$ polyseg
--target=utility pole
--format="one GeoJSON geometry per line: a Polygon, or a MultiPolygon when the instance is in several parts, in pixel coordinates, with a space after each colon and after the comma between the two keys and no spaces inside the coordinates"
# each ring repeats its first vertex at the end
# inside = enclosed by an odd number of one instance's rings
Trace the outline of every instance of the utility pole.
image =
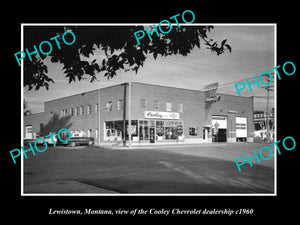
{"type": "MultiPolygon", "coordinates": [[[[98,143],[100,146],[101,142],[100,140],[101,134],[100,136],[101,130],[101,125],[100,110],[101,109],[100,102],[101,104],[100,99],[101,96],[100,95],[101,91],[99,87],[98,92],[98,100],[97,105],[98,103],[97,109],[98,117],[97,115],[98,123],[98,137],[95,138],[98,138],[98,143]]],[[[104,128],[103,131],[105,130],[104,128]]]]}
{"type": "Polygon", "coordinates": [[[269,131],[269,92],[270,88],[269,90],[269,84],[267,88],[266,87],[267,91],[267,122],[266,126],[267,132],[267,144],[269,141],[269,136],[270,138],[269,131]]]}
{"type": "MultiPolygon", "coordinates": [[[[132,135],[131,132],[132,134],[131,127],[131,90],[132,82],[130,77],[129,88],[128,91],[129,92],[128,97],[128,127],[129,125],[128,134],[128,138],[129,138],[128,142],[129,146],[127,147],[131,148],[131,143],[132,145],[131,140],[132,135]]],[[[131,70],[130,72],[130,76],[131,76],[131,70]]]]}
{"type": "Polygon", "coordinates": [[[126,128],[128,132],[128,147],[130,148],[132,147],[132,143],[131,139],[132,135],[131,126],[131,98],[132,80],[132,70],[131,72],[130,68],[125,68],[125,72],[128,72],[128,70],[130,74],[130,78],[128,84],[128,109],[127,107],[126,100],[127,91],[125,87],[126,87],[126,83],[125,82],[124,91],[124,106],[126,106],[126,107],[123,107],[123,124],[124,134],[123,145],[126,146],[126,128]],[[128,122],[128,130],[127,128],[125,124],[126,124],[126,118],[127,116],[128,122]],[[126,112],[128,112],[128,115],[126,116],[126,112]]]}
{"type": "MultiPolygon", "coordinates": [[[[267,116],[266,123],[266,133],[267,143],[269,143],[270,138],[269,123],[269,91],[274,91],[271,89],[269,89],[275,86],[270,86],[269,83],[267,87],[262,87],[265,88],[267,91],[267,101],[266,116],[267,116]]],[[[264,75],[266,76],[267,83],[271,82],[270,81],[270,77],[268,75],[264,75]]]]}

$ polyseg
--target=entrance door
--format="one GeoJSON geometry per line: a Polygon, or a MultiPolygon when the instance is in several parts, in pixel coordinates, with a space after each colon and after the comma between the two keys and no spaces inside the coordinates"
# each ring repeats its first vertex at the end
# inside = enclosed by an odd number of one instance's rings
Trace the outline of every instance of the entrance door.
{"type": "Polygon", "coordinates": [[[226,129],[218,129],[217,137],[217,141],[220,142],[226,142],[227,141],[226,134],[226,129]]]}
{"type": "Polygon", "coordinates": [[[155,128],[154,127],[150,127],[150,143],[155,143],[155,128]]]}
{"type": "Polygon", "coordinates": [[[209,128],[203,128],[203,140],[204,142],[208,142],[208,138],[209,128]]]}

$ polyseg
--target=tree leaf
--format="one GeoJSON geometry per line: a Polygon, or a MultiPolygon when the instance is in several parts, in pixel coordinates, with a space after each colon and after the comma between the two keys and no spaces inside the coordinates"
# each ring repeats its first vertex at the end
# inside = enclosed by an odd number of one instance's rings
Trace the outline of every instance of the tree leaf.
{"type": "Polygon", "coordinates": [[[221,43],[222,48],[223,47],[227,40],[228,39],[224,39],[221,43]]]}
{"type": "Polygon", "coordinates": [[[227,48],[231,54],[232,50],[232,49],[230,45],[229,44],[225,44],[225,48],[226,46],[227,48]]]}
{"type": "MultiPolygon", "coordinates": [[[[76,42],[72,45],[63,47],[60,49],[54,49],[48,56],[52,62],[60,62],[63,66],[63,71],[70,82],[80,80],[86,77],[79,77],[89,75],[92,77],[97,73],[103,71],[104,76],[111,78],[115,76],[117,70],[127,70],[129,65],[131,70],[137,72],[141,65],[143,65],[148,55],[153,55],[155,61],[159,53],[162,57],[179,54],[185,56],[191,53],[196,46],[200,49],[202,39],[209,50],[219,55],[223,54],[225,49],[232,51],[231,46],[227,44],[227,39],[223,40],[220,45],[208,36],[209,32],[214,26],[188,26],[180,29],[175,26],[172,31],[166,34],[162,34],[158,37],[153,32],[152,41],[145,37],[142,45],[138,45],[134,36],[134,32],[145,30],[145,26],[103,26],[99,27],[83,26],[44,26],[27,26],[24,31],[24,46],[29,47],[55,36],[64,34],[65,30],[72,30],[76,36],[76,42]],[[105,54],[104,58],[97,64],[96,60],[82,59],[82,55],[88,58],[95,54],[105,54]],[[97,46],[97,49],[93,48],[97,46]]],[[[32,61],[24,59],[24,81],[23,85],[29,87],[29,89],[42,87],[49,88],[50,81],[46,79],[48,71],[47,66],[43,62],[46,57],[37,58],[35,56],[32,61]]],[[[63,46],[63,41],[59,39],[60,44],[63,46]]]]}

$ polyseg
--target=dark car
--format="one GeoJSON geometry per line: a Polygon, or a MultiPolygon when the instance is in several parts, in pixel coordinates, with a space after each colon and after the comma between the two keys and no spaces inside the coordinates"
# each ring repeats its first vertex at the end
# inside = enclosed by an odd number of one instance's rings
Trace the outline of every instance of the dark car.
{"type": "Polygon", "coordinates": [[[94,144],[94,138],[92,137],[71,137],[69,141],[67,142],[61,142],[58,138],[57,140],[57,144],[71,146],[73,147],[77,145],[86,145],[90,146],[94,144]]]}

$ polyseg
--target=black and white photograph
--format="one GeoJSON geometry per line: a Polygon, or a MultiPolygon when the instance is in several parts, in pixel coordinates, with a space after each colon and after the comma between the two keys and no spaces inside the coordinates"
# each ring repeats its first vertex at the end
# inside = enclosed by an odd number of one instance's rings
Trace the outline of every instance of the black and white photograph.
{"type": "Polygon", "coordinates": [[[215,219],[224,223],[235,221],[239,222],[272,223],[282,218],[292,219],[297,216],[298,207],[293,203],[298,193],[297,178],[298,167],[297,136],[297,65],[298,47],[295,5],[288,2],[266,4],[260,3],[198,2],[192,6],[175,2],[167,6],[151,2],[123,2],[124,6],[115,1],[112,6],[92,2],[40,2],[6,7],[2,15],[3,29],[3,73],[1,110],[3,114],[2,132],[4,177],[2,184],[5,197],[3,215],[9,219],[21,218],[33,224],[45,221],[52,223],[127,223],[127,219],[144,223],[152,219],[160,223],[171,223],[174,218],[176,223],[203,222],[215,223],[215,219]]]}
{"type": "MultiPolygon", "coordinates": [[[[24,46],[31,46],[39,42],[36,53],[29,50],[24,58],[23,120],[23,138],[27,159],[23,158],[23,195],[46,194],[98,194],[102,195],[159,194],[173,195],[190,194],[246,194],[269,195],[276,194],[276,165],[271,148],[259,150],[275,141],[275,114],[276,108],[274,99],[276,76],[274,72],[276,51],[276,24],[217,24],[205,25],[197,24],[173,23],[169,25],[103,25],[75,24],[63,26],[49,25],[23,24],[24,46]],[[146,34],[143,38],[134,38],[137,33],[146,34]]],[[[287,71],[294,68],[286,65],[287,71]]]]}

